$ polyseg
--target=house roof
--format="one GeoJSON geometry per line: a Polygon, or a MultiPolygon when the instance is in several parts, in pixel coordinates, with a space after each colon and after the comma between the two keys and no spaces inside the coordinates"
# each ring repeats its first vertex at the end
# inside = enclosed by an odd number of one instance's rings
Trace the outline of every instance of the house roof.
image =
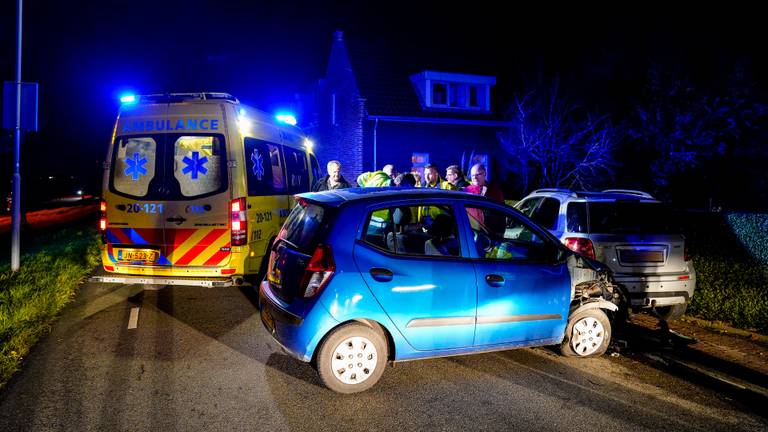
{"type": "Polygon", "coordinates": [[[498,121],[502,119],[497,114],[494,91],[491,92],[491,113],[478,113],[458,112],[450,109],[440,110],[435,109],[423,110],[416,91],[410,79],[412,75],[426,70],[483,75],[493,75],[488,68],[474,58],[471,52],[465,52],[450,54],[442,53],[428,49],[421,49],[414,46],[396,48],[382,41],[371,42],[344,37],[344,42],[360,94],[366,101],[366,108],[369,116],[387,116],[467,120],[478,121],[498,121]]]}

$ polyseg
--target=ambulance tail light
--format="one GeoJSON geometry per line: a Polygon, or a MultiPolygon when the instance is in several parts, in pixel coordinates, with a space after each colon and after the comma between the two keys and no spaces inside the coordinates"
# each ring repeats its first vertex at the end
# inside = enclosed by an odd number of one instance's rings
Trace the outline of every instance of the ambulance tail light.
{"type": "Polygon", "coordinates": [[[247,244],[247,236],[248,230],[247,223],[246,198],[236,198],[230,202],[230,218],[231,222],[230,226],[231,230],[231,246],[241,246],[247,244]]]}
{"type": "Polygon", "coordinates": [[[102,241],[105,245],[107,242],[106,235],[107,217],[106,215],[107,205],[105,201],[100,201],[100,210],[99,229],[102,239],[102,241]]]}

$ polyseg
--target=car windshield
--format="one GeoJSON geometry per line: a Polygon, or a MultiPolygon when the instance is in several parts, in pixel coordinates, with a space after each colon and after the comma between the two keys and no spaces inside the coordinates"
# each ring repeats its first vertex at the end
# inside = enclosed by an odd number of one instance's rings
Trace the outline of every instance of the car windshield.
{"type": "MultiPolygon", "coordinates": [[[[668,234],[680,232],[675,211],[668,205],[660,203],[634,201],[630,202],[619,201],[611,202],[589,202],[586,208],[589,220],[589,233],[629,234],[636,233],[659,234],[668,234]]],[[[588,203],[571,203],[575,209],[579,204],[584,205],[588,203]]]]}

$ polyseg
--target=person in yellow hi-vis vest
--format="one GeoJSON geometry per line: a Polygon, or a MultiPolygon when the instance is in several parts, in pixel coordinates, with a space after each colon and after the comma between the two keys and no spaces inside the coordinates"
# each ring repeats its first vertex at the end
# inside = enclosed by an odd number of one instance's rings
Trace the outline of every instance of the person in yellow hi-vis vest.
{"type": "Polygon", "coordinates": [[[434,164],[430,164],[425,167],[425,174],[426,182],[424,187],[429,188],[438,188],[448,190],[457,190],[457,187],[447,181],[442,179],[440,176],[438,167],[434,164]]]}
{"type": "MultiPolygon", "coordinates": [[[[378,170],[380,171],[365,172],[359,175],[356,180],[357,184],[361,187],[389,187],[394,185],[394,182],[388,173],[383,170],[378,170]]],[[[384,209],[375,211],[372,216],[384,220],[390,220],[389,210],[384,209]]]]}
{"type": "Polygon", "coordinates": [[[365,172],[359,175],[356,180],[358,185],[361,187],[388,187],[392,186],[393,182],[392,178],[383,170],[378,170],[380,171],[365,172]]]}
{"type": "MultiPolygon", "coordinates": [[[[440,176],[438,166],[430,163],[425,168],[425,188],[437,188],[447,190],[458,190],[455,186],[449,182],[444,180],[440,176]]],[[[418,220],[423,223],[429,224],[431,221],[426,220],[428,216],[432,221],[438,214],[442,213],[436,208],[424,207],[420,207],[419,210],[418,220]]]]}

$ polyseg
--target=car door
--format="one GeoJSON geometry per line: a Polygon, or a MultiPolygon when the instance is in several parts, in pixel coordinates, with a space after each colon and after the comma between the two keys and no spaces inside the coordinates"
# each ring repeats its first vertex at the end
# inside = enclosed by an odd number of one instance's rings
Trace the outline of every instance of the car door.
{"type": "Polygon", "coordinates": [[[411,203],[369,209],[361,237],[354,249],[355,262],[366,283],[389,317],[411,346],[418,350],[437,350],[471,347],[474,339],[476,304],[476,281],[473,263],[467,256],[467,245],[460,242],[456,221],[455,208],[447,204],[411,203]],[[418,214],[430,214],[429,218],[420,218],[418,214]]]}
{"type": "Polygon", "coordinates": [[[479,346],[525,342],[559,337],[563,334],[567,319],[570,303],[570,275],[565,261],[559,260],[559,246],[549,237],[544,235],[512,211],[500,208],[468,205],[465,209],[467,236],[472,238],[474,243],[472,250],[477,281],[477,321],[474,345],[479,346]]]}

